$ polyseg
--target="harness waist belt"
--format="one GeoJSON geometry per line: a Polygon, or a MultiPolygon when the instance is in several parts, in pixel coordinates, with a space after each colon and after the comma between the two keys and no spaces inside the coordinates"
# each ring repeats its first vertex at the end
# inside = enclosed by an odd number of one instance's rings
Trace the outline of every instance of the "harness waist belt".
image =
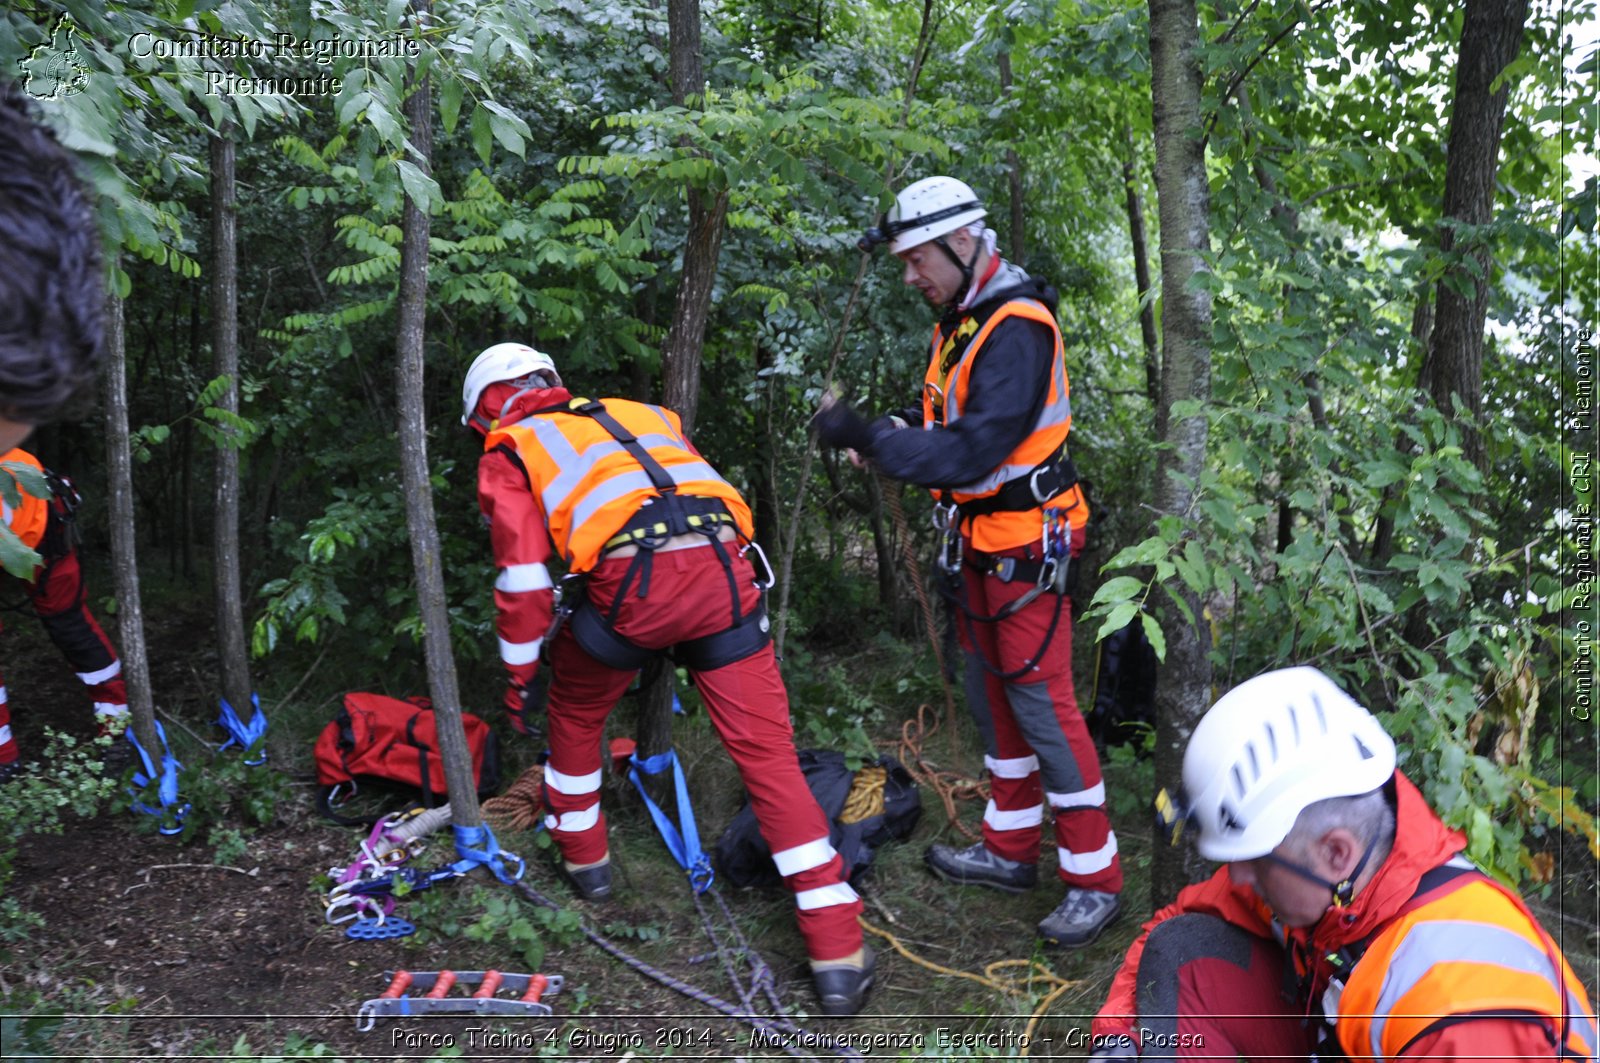
{"type": "Polygon", "coordinates": [[[1036,467],[1028,474],[1008,481],[993,495],[959,503],[957,508],[964,519],[998,512],[1025,511],[1037,508],[1076,485],[1080,481],[1074,465],[1064,449],[1046,462],[1036,467]]]}
{"type": "Polygon", "coordinates": [[[673,537],[691,532],[714,536],[723,525],[736,525],[735,519],[720,499],[695,496],[683,496],[674,493],[661,496],[640,507],[617,534],[606,541],[601,550],[605,552],[632,545],[647,549],[661,545],[673,537]]]}

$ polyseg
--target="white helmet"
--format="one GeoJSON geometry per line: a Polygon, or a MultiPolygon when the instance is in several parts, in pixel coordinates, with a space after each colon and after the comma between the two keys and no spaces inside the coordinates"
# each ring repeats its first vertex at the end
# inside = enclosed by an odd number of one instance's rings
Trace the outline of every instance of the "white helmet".
{"type": "Polygon", "coordinates": [[[550,375],[558,386],[562,382],[551,356],[524,344],[507,342],[491,346],[478,355],[470,367],[464,379],[462,425],[467,424],[483,391],[493,383],[520,379],[534,372],[544,372],[550,375]]]}
{"type": "Polygon", "coordinates": [[[1264,673],[1239,685],[1219,699],[1196,727],[1183,756],[1183,780],[1189,812],[1199,824],[1198,851],[1208,859],[1221,862],[1255,859],[1268,854],[1286,838],[1304,808],[1327,798],[1365,794],[1385,785],[1396,769],[1395,744],[1376,718],[1318,669],[1302,666],[1264,673]]]}
{"type": "Polygon", "coordinates": [[[918,181],[901,191],[884,219],[883,234],[890,242],[890,251],[897,254],[928,241],[952,232],[987,216],[987,212],[971,188],[963,182],[947,176],[935,176],[918,181]]]}

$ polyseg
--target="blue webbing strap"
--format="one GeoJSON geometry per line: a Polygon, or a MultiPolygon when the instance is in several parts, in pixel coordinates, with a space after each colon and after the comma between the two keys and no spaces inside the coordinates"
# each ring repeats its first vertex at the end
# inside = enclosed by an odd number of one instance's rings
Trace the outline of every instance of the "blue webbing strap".
{"type": "Polygon", "coordinates": [[[159,721],[154,721],[154,728],[161,747],[162,766],[159,776],[150,755],[139,742],[131,725],[124,733],[138,754],[143,766],[143,771],[136,771],[132,777],[134,787],[128,791],[135,799],[132,805],[133,811],[157,817],[163,821],[158,828],[162,835],[175,835],[182,832],[184,818],[190,809],[189,803],[178,804],[178,771],[183,767],[170,753],[164,731],[159,721]],[[138,799],[140,792],[153,781],[158,781],[157,793],[161,804],[159,809],[145,804],[138,799]],[[165,820],[170,813],[171,823],[165,820]]]}
{"type": "Polygon", "coordinates": [[[683,771],[674,751],[670,749],[664,753],[641,760],[636,753],[630,756],[628,777],[638,791],[670,852],[687,873],[696,894],[704,893],[713,883],[714,873],[709,861],[702,849],[683,771]],[[681,832],[651,798],[642,784],[640,773],[655,776],[665,771],[670,766],[673,771],[681,832]]]}
{"type": "Polygon", "coordinates": [[[245,764],[249,766],[257,766],[266,762],[267,754],[263,745],[255,759],[249,759],[248,753],[264,735],[269,723],[260,708],[259,696],[252,691],[251,702],[254,711],[250,723],[244,724],[226,698],[220,698],[220,714],[216,723],[227,731],[230,736],[219,748],[219,752],[237,744],[246,755],[245,764]]]}
{"type": "Polygon", "coordinates": [[[517,855],[500,849],[492,832],[486,824],[475,827],[453,826],[455,845],[459,859],[448,869],[458,875],[463,875],[478,866],[486,866],[502,882],[509,885],[520,879],[525,871],[525,862],[517,855]],[[508,871],[507,860],[515,862],[515,872],[508,871]]]}

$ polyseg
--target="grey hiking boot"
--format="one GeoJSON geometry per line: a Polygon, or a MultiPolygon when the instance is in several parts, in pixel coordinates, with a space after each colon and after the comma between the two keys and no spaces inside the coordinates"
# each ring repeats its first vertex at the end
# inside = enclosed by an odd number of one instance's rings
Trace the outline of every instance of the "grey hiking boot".
{"type": "Polygon", "coordinates": [[[607,900],[612,894],[612,875],[609,860],[605,862],[594,866],[575,870],[568,868],[563,864],[563,874],[581,898],[585,900],[607,900]]]}
{"type": "Polygon", "coordinates": [[[822,1014],[841,1017],[857,1015],[874,983],[875,956],[870,948],[864,950],[864,958],[862,967],[832,967],[814,971],[813,976],[822,1014]]]}
{"type": "Polygon", "coordinates": [[[1071,948],[1083,947],[1097,939],[1104,930],[1120,916],[1121,910],[1119,895],[1080,888],[1069,888],[1065,898],[1057,908],[1038,925],[1038,933],[1048,944],[1071,948]]]}
{"type": "Polygon", "coordinates": [[[963,849],[936,844],[925,851],[925,861],[933,872],[948,881],[960,884],[981,885],[1012,893],[1021,893],[1033,888],[1037,881],[1037,865],[1005,859],[986,849],[982,841],[963,849]]]}

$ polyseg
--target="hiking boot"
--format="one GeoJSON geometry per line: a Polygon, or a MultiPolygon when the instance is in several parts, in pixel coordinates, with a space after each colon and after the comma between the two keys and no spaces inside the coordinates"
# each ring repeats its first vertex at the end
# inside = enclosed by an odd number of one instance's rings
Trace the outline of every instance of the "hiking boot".
{"type": "Polygon", "coordinates": [[[119,738],[113,738],[112,743],[106,747],[101,757],[102,774],[107,778],[119,779],[135,764],[136,752],[130,742],[119,738]]]}
{"type": "Polygon", "coordinates": [[[1079,888],[1069,888],[1064,899],[1058,907],[1038,925],[1038,933],[1048,944],[1071,948],[1083,947],[1097,939],[1104,930],[1121,915],[1120,895],[1079,888]]]}
{"type": "Polygon", "coordinates": [[[814,982],[823,1015],[845,1017],[858,1014],[873,986],[875,970],[875,955],[868,947],[864,952],[863,964],[860,968],[844,966],[824,968],[813,972],[814,982]]]}
{"type": "Polygon", "coordinates": [[[26,769],[21,759],[0,764],[0,786],[24,773],[26,769]]]}
{"type": "Polygon", "coordinates": [[[585,900],[607,900],[612,894],[612,877],[610,864],[608,860],[600,864],[576,870],[563,866],[564,875],[580,897],[585,900]]]}
{"type": "Polygon", "coordinates": [[[1012,893],[1021,893],[1033,888],[1037,881],[1037,865],[1009,860],[990,852],[981,841],[964,849],[957,849],[937,843],[925,851],[925,861],[933,872],[948,881],[960,884],[981,885],[1012,893]]]}

